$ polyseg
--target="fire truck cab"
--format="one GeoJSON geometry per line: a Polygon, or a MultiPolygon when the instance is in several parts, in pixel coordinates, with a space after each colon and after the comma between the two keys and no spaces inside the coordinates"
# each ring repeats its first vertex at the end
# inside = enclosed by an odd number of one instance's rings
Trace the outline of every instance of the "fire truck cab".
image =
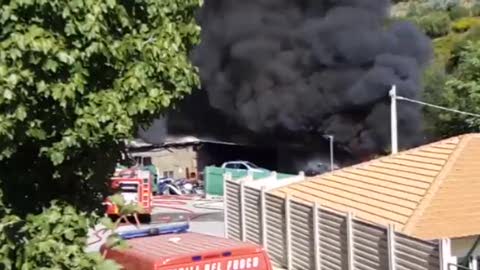
{"type": "Polygon", "coordinates": [[[255,244],[213,236],[189,232],[185,230],[175,230],[175,226],[167,225],[167,227],[154,230],[150,229],[151,233],[149,233],[149,229],[131,232],[123,234],[123,238],[127,241],[128,248],[122,250],[114,249],[108,249],[102,246],[101,251],[106,253],[106,259],[112,259],[122,266],[124,270],[273,270],[267,253],[264,248],[255,244]],[[162,229],[167,233],[161,233],[162,229]]]}
{"type": "MultiPolygon", "coordinates": [[[[121,194],[127,204],[132,203],[138,203],[143,210],[139,217],[142,222],[150,222],[152,210],[152,183],[153,181],[151,173],[148,171],[141,170],[134,168],[129,169],[122,169],[117,170],[111,180],[111,185],[112,191],[121,194]]],[[[114,219],[118,218],[119,212],[118,207],[107,199],[105,203],[107,207],[106,211],[107,215],[114,219]]]]}

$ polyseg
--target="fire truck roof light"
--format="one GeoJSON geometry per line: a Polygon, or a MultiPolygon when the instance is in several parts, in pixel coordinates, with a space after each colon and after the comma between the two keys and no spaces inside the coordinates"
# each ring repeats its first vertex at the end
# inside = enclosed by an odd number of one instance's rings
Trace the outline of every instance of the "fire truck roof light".
{"type": "Polygon", "coordinates": [[[227,256],[231,256],[232,254],[229,250],[228,252],[224,252],[222,255],[222,256],[227,257],[227,256]]]}
{"type": "Polygon", "coordinates": [[[202,256],[193,256],[192,259],[192,261],[200,261],[202,258],[202,256]]]}
{"type": "Polygon", "coordinates": [[[189,228],[189,224],[186,222],[180,222],[178,223],[168,224],[164,224],[154,227],[143,229],[120,232],[118,234],[121,238],[126,239],[131,239],[135,238],[167,234],[182,233],[186,232],[189,228]]]}

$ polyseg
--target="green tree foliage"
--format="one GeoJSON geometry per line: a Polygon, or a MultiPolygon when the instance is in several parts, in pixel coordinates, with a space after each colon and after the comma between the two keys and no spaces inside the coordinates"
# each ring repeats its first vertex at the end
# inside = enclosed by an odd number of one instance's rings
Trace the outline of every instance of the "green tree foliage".
{"type": "MultiPolygon", "coordinates": [[[[468,96],[464,87],[458,87],[458,81],[455,88],[452,83],[457,80],[464,81],[462,73],[466,66],[464,60],[469,44],[479,44],[480,36],[480,23],[478,3],[466,3],[466,1],[450,0],[430,0],[426,1],[411,1],[406,19],[413,21],[433,39],[435,58],[431,65],[425,72],[423,77],[424,93],[423,98],[425,102],[456,108],[468,109],[463,100],[468,96]]],[[[426,128],[430,136],[437,138],[449,136],[475,130],[472,120],[453,113],[448,113],[431,108],[425,106],[424,111],[426,128]]]]}
{"type": "Polygon", "coordinates": [[[465,17],[460,19],[459,19],[452,23],[452,30],[458,33],[462,33],[467,31],[479,25],[480,25],[480,19],[475,17],[465,17]]]}
{"type": "Polygon", "coordinates": [[[30,215],[24,220],[10,216],[10,220],[7,219],[0,227],[0,243],[4,243],[0,248],[0,265],[5,269],[96,269],[118,269],[117,265],[113,262],[108,260],[103,260],[102,256],[98,253],[85,253],[83,249],[87,238],[87,233],[92,219],[84,213],[80,213],[72,207],[58,203],[53,203],[52,206],[45,210],[42,214],[34,215],[30,215]]]}
{"type": "Polygon", "coordinates": [[[475,3],[475,4],[471,6],[470,11],[472,16],[480,16],[480,3],[476,2],[478,3],[475,3]]]}
{"type": "MultiPolygon", "coordinates": [[[[423,78],[424,91],[423,92],[423,100],[433,104],[441,104],[443,101],[443,96],[445,84],[449,77],[445,70],[444,65],[434,62],[425,72],[423,78]]],[[[438,125],[439,119],[439,113],[438,109],[428,107],[424,107],[424,115],[425,129],[427,134],[441,137],[441,133],[438,125]]]]}
{"type": "Polygon", "coordinates": [[[0,196],[0,231],[0,269],[115,269],[114,265],[97,255],[83,254],[88,226],[93,225],[91,218],[93,210],[98,210],[105,194],[108,179],[122,153],[124,140],[130,138],[139,126],[146,125],[189,92],[199,83],[196,73],[188,60],[189,49],[199,40],[198,27],[194,21],[194,12],[199,5],[199,0],[132,0],[9,0],[0,2],[0,196]],[[51,206],[52,199],[59,201],[51,206]]]}
{"type": "Polygon", "coordinates": [[[119,156],[123,140],[130,137],[139,125],[147,124],[178,99],[187,94],[199,81],[188,59],[188,50],[198,39],[198,26],[194,23],[193,13],[199,4],[198,0],[131,1],[121,0],[13,0],[2,1],[0,21],[0,145],[0,179],[5,198],[14,212],[24,215],[34,209],[39,210],[53,199],[61,199],[85,210],[90,210],[90,202],[97,202],[103,197],[99,193],[119,156]]]}
{"type": "MultiPolygon", "coordinates": [[[[453,73],[445,83],[444,89],[437,98],[437,104],[450,108],[468,112],[480,114],[480,41],[469,41],[461,52],[457,65],[453,73]]],[[[480,118],[472,116],[465,115],[441,111],[437,111],[437,117],[435,123],[435,129],[438,135],[443,137],[469,132],[478,132],[480,127],[480,118]]]]}
{"type": "Polygon", "coordinates": [[[449,33],[450,29],[450,25],[451,23],[450,18],[447,12],[441,11],[434,11],[436,12],[431,12],[423,16],[413,19],[414,22],[430,37],[434,38],[443,36],[449,33]]]}
{"type": "Polygon", "coordinates": [[[471,26],[473,27],[469,29],[469,31],[464,34],[461,39],[454,43],[451,49],[450,57],[448,61],[446,66],[446,70],[449,72],[454,72],[457,67],[459,63],[459,60],[461,57],[462,52],[464,51],[469,42],[474,41],[479,41],[480,39],[480,21],[477,21],[477,25],[471,26]]]}
{"type": "Polygon", "coordinates": [[[449,15],[451,19],[451,20],[455,20],[466,17],[470,16],[470,11],[469,9],[465,7],[460,5],[458,5],[451,7],[449,10],[449,15]]]}
{"type": "Polygon", "coordinates": [[[434,10],[447,10],[460,5],[460,0],[427,0],[426,2],[425,0],[425,5],[434,10]]]}

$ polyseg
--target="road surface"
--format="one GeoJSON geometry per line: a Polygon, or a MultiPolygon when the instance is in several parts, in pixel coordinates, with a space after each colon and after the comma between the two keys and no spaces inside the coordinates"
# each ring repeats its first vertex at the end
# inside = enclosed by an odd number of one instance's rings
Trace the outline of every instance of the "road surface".
{"type": "MultiPolygon", "coordinates": [[[[154,207],[151,224],[140,226],[143,228],[147,228],[156,224],[169,222],[190,220],[190,231],[219,236],[224,236],[223,209],[223,202],[218,200],[209,200],[195,197],[177,196],[156,196],[153,200],[154,207]]],[[[87,251],[90,252],[98,251],[108,235],[100,225],[94,229],[90,230],[89,235],[87,251]]],[[[118,231],[130,230],[135,229],[134,225],[123,224],[118,229],[118,231]]]]}

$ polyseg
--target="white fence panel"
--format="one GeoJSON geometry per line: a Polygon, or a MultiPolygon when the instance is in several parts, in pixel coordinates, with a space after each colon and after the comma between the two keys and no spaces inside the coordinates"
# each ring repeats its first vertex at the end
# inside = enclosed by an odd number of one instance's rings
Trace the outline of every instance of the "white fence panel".
{"type": "Polygon", "coordinates": [[[315,269],[314,239],[310,236],[314,235],[313,227],[313,207],[302,204],[292,201],[290,205],[291,219],[291,224],[292,230],[291,235],[292,243],[292,269],[299,270],[315,269]]]}
{"type": "Polygon", "coordinates": [[[231,181],[227,181],[225,191],[225,200],[226,202],[224,207],[226,207],[225,216],[226,214],[226,237],[236,239],[241,239],[241,211],[240,207],[241,207],[240,185],[231,181]]]}
{"type": "Polygon", "coordinates": [[[388,233],[386,228],[379,227],[355,220],[353,224],[354,244],[354,268],[360,270],[370,270],[389,269],[388,264],[388,233]]]}
{"type": "Polygon", "coordinates": [[[262,243],[261,224],[261,210],[260,191],[255,189],[250,188],[246,186],[244,188],[245,196],[244,194],[245,204],[245,213],[246,225],[245,223],[246,229],[246,240],[253,243],[260,244],[262,243]]]}
{"type": "Polygon", "coordinates": [[[341,270],[348,270],[348,253],[347,230],[347,221],[346,217],[332,212],[320,209],[319,214],[319,238],[322,269],[341,270]]]}
{"type": "Polygon", "coordinates": [[[440,270],[442,257],[439,249],[440,245],[439,241],[424,241],[393,232],[393,229],[375,225],[358,220],[349,215],[341,214],[329,209],[303,202],[296,199],[282,198],[250,186],[231,181],[225,181],[225,195],[226,231],[229,238],[238,239],[265,245],[273,263],[278,266],[292,270],[440,270]]]}
{"type": "Polygon", "coordinates": [[[270,258],[279,266],[286,266],[287,264],[286,232],[285,213],[285,202],[283,199],[270,194],[266,194],[266,207],[267,215],[266,219],[267,238],[267,246],[270,258]]]}

